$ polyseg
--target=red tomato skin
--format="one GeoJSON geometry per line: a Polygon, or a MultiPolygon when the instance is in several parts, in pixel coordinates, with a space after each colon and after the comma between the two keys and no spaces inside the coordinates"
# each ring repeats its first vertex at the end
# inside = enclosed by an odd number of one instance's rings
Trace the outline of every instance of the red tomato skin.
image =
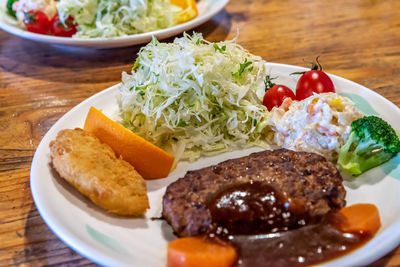
{"type": "Polygon", "coordinates": [[[52,17],[50,24],[51,24],[52,30],[53,35],[63,37],[70,37],[76,33],[77,31],[76,26],[73,22],[74,20],[72,16],[69,16],[66,21],[65,26],[60,20],[58,14],[57,14],[52,17]]]}
{"type": "Polygon", "coordinates": [[[291,89],[283,85],[275,85],[273,86],[267,90],[263,98],[263,105],[267,107],[268,111],[271,111],[273,107],[279,107],[287,96],[293,100],[297,99],[295,95],[291,89]]]}
{"type": "Polygon", "coordinates": [[[29,10],[29,11],[25,13],[24,19],[24,23],[27,31],[40,34],[49,34],[51,33],[50,22],[46,14],[43,12],[39,10],[29,10]]]}
{"type": "Polygon", "coordinates": [[[296,100],[302,100],[314,94],[314,92],[318,94],[321,93],[332,92],[336,92],[332,81],[327,74],[320,70],[312,70],[304,73],[299,79],[297,83],[296,90],[296,100]]]}

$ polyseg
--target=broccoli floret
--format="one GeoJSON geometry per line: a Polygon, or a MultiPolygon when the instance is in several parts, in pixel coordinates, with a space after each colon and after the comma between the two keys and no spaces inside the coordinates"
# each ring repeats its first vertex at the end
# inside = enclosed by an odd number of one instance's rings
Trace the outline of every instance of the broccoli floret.
{"type": "Polygon", "coordinates": [[[394,129],[389,124],[379,117],[373,116],[366,116],[352,122],[352,130],[345,144],[341,148],[339,152],[338,162],[339,166],[353,175],[358,175],[389,160],[397,154],[400,150],[400,141],[394,129]]]}

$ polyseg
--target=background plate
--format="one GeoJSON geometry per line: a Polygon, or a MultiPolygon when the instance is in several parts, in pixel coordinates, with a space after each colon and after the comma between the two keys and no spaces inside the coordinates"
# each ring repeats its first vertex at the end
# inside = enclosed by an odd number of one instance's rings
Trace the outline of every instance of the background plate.
{"type": "MultiPolygon", "coordinates": [[[[246,155],[259,149],[251,149],[223,154],[215,157],[203,158],[193,163],[182,162],[167,178],[147,182],[151,208],[143,218],[128,218],[115,216],[104,212],[78,193],[58,176],[50,167],[49,144],[61,129],[82,127],[90,105],[103,110],[104,114],[115,118],[118,112],[116,97],[120,86],[116,85],[95,95],[78,105],[62,117],[47,133],[38,147],[31,166],[31,190],[37,208],[45,222],[60,238],[79,253],[100,264],[110,266],[166,266],[166,243],[175,238],[170,227],[162,220],[151,220],[152,217],[160,217],[162,208],[161,199],[167,185],[185,174],[187,170],[198,169],[228,159],[246,155]]],[[[369,263],[381,257],[400,243],[400,183],[400,155],[390,161],[360,176],[355,181],[345,181],[348,205],[356,203],[373,203],[378,207],[381,216],[382,226],[377,235],[368,243],[354,252],[334,261],[328,262],[323,266],[357,266],[369,263]]],[[[400,128],[400,112],[399,108],[381,96],[362,86],[334,75],[330,75],[338,92],[351,98],[360,110],[367,114],[378,114],[390,123],[396,129],[400,128]]],[[[294,88],[298,77],[288,75],[293,72],[307,70],[303,68],[281,64],[267,63],[272,77],[279,77],[276,82],[294,88]]]]}
{"type": "Polygon", "coordinates": [[[153,35],[159,40],[173,36],[196,27],[209,20],[221,10],[222,10],[229,0],[199,0],[197,4],[199,15],[191,21],[168,28],[146,33],[132,35],[123,37],[101,38],[81,39],[38,34],[29,32],[19,27],[16,20],[7,14],[5,6],[6,7],[7,0],[0,0],[0,28],[10,33],[20,37],[35,41],[53,44],[73,46],[80,46],[102,48],[108,48],[129,46],[132,45],[146,43],[150,41],[153,35]]]}

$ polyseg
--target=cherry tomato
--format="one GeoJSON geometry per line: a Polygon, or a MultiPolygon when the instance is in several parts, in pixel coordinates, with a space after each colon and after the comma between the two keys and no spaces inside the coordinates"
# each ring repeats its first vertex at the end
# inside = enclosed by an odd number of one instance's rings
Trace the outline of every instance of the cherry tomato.
{"type": "Polygon", "coordinates": [[[55,14],[50,23],[52,28],[53,35],[58,36],[66,37],[70,37],[77,32],[76,25],[74,24],[74,20],[72,16],[70,16],[66,19],[65,24],[60,21],[58,14],[55,14]]]}
{"type": "Polygon", "coordinates": [[[327,74],[320,70],[311,70],[304,73],[300,78],[297,83],[296,88],[296,100],[302,100],[314,94],[314,92],[318,94],[321,93],[332,92],[336,92],[332,81],[327,74]]]}
{"type": "Polygon", "coordinates": [[[312,66],[310,71],[302,72],[296,72],[291,74],[303,74],[298,81],[296,87],[296,100],[302,100],[310,96],[314,93],[318,93],[335,92],[335,89],[332,81],[327,74],[322,71],[322,67],[318,60],[319,56],[316,58],[316,62],[311,62],[312,66]]]}
{"type": "Polygon", "coordinates": [[[274,107],[278,107],[281,105],[285,98],[291,98],[292,100],[296,99],[295,95],[291,89],[283,85],[273,85],[272,87],[267,90],[263,98],[263,105],[266,106],[269,111],[274,107]]]}
{"type": "Polygon", "coordinates": [[[23,21],[26,27],[27,31],[42,34],[50,34],[51,32],[50,26],[50,22],[48,18],[45,13],[39,10],[29,10],[28,12],[24,12],[24,19],[23,21]]]}

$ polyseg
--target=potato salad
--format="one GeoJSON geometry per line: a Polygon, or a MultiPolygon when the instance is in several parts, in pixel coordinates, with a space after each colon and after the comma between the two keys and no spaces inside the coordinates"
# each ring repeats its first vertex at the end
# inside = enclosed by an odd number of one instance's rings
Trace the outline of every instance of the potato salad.
{"type": "Polygon", "coordinates": [[[278,146],[293,150],[300,151],[314,152],[320,154],[333,161],[337,159],[338,152],[340,148],[345,142],[351,131],[351,122],[363,116],[363,114],[355,108],[354,103],[347,98],[334,93],[322,93],[320,94],[315,94],[301,101],[293,101],[289,98],[285,99],[280,107],[274,107],[269,114],[267,121],[273,133],[273,137],[274,141],[278,146]]]}

